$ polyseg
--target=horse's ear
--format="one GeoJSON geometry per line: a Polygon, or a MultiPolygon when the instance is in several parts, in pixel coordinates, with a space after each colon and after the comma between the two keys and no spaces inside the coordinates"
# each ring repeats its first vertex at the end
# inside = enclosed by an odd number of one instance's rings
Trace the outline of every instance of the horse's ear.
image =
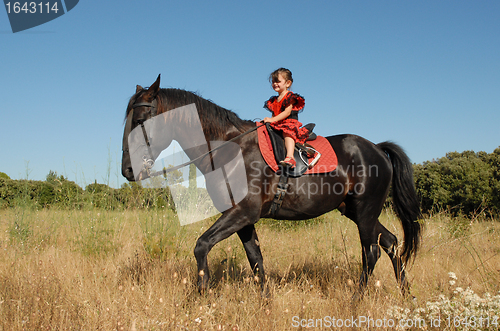
{"type": "Polygon", "coordinates": [[[139,85],[137,85],[136,88],[136,93],[137,93],[143,90],[143,87],[139,85]]]}
{"type": "Polygon", "coordinates": [[[159,90],[160,86],[160,78],[161,74],[159,74],[156,81],[150,86],[148,90],[148,94],[150,94],[153,99],[155,98],[159,90]]]}

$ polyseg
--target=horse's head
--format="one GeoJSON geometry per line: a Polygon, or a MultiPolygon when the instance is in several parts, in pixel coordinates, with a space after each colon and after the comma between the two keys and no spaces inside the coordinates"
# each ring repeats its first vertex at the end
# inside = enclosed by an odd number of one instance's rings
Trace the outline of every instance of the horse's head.
{"type": "Polygon", "coordinates": [[[126,122],[123,139],[122,174],[130,181],[145,179],[154,162],[161,152],[169,146],[173,139],[177,141],[189,158],[193,159],[208,151],[208,142],[227,140],[244,131],[246,127],[254,126],[253,122],[242,121],[235,113],[218,106],[212,102],[201,97],[194,93],[179,89],[160,89],[160,75],[157,79],[147,90],[138,85],[136,92],[129,102],[127,109],[126,122]]]}
{"type": "Polygon", "coordinates": [[[159,103],[157,99],[160,83],[160,74],[156,80],[147,90],[138,85],[135,94],[130,100],[127,109],[126,121],[123,138],[122,151],[122,175],[130,181],[140,180],[147,177],[147,170],[153,166],[155,160],[164,148],[168,147],[172,140],[169,136],[169,130],[162,130],[158,127],[160,122],[155,118],[159,112],[159,103]]]}

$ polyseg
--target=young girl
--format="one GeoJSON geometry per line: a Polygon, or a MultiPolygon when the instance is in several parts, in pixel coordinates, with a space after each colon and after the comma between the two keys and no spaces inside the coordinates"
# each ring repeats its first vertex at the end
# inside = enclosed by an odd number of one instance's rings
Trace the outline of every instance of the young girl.
{"type": "Polygon", "coordinates": [[[309,135],[309,131],[305,128],[301,128],[302,123],[298,121],[298,113],[303,110],[305,103],[305,99],[301,96],[290,91],[289,90],[293,82],[292,74],[290,70],[283,68],[278,68],[268,77],[273,89],[278,93],[278,96],[274,96],[265,102],[264,108],[272,112],[273,117],[266,117],[263,119],[264,123],[270,123],[272,128],[283,133],[286,151],[286,158],[279,163],[283,166],[289,166],[292,168],[297,166],[293,156],[294,152],[295,143],[304,143],[309,135]]]}

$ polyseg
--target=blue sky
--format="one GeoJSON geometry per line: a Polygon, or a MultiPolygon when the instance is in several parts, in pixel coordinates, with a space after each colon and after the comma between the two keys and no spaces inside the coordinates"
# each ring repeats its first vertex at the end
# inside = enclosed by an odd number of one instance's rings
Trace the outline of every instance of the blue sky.
{"type": "Polygon", "coordinates": [[[0,34],[1,46],[0,79],[1,121],[0,170],[15,179],[25,178],[43,180],[52,169],[83,186],[95,180],[117,187],[125,181],[120,175],[121,147],[125,107],[137,84],[148,86],[162,73],[162,87],[182,88],[196,92],[246,119],[258,119],[267,116],[262,103],[274,94],[267,80],[269,73],[280,66],[290,68],[294,75],[293,90],[306,98],[306,107],[300,118],[303,123],[316,122],[316,132],[324,136],[345,133],[357,134],[377,143],[389,139],[401,145],[415,164],[441,157],[448,152],[468,150],[491,152],[500,145],[500,1],[164,1],[80,1],[74,9],[57,19],[26,31],[13,34],[5,10],[0,10],[0,34]]]}

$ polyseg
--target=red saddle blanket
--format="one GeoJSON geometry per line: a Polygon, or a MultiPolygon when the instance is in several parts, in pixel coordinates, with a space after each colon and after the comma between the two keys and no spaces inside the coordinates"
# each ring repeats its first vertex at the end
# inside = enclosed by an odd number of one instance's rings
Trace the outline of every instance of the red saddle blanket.
{"type": "MultiPolygon", "coordinates": [[[[312,174],[327,173],[335,170],[338,163],[336,154],[327,139],[321,136],[319,136],[314,140],[306,142],[309,144],[321,154],[321,156],[317,163],[312,169],[308,169],[304,174],[312,174]]],[[[263,157],[266,162],[271,169],[276,172],[279,168],[279,167],[276,161],[269,136],[265,126],[258,128],[258,141],[260,150],[263,157]]]]}

